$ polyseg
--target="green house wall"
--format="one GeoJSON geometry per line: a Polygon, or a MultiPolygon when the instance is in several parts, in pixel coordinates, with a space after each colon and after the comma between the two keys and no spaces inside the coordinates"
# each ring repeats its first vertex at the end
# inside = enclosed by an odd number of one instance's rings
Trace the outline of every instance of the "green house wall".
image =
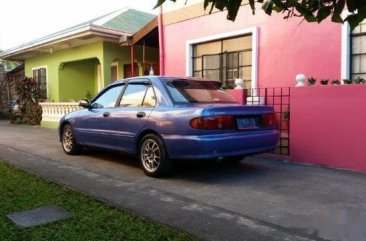
{"type": "Polygon", "coordinates": [[[60,101],[77,101],[84,98],[90,98],[96,95],[97,91],[97,87],[95,83],[97,79],[96,67],[99,63],[98,59],[94,58],[95,59],[90,59],[81,61],[77,61],[65,63],[62,68],[59,69],[59,89],[60,101]]]}
{"type": "MultiPolygon", "coordinates": [[[[59,69],[63,68],[65,63],[70,62],[91,59],[97,58],[100,63],[103,58],[104,53],[103,48],[103,42],[96,43],[67,49],[57,52],[46,54],[25,60],[25,72],[26,76],[32,76],[32,68],[45,67],[47,68],[47,79],[48,97],[48,101],[55,102],[65,101],[65,96],[62,96],[62,93],[65,93],[65,89],[60,87],[59,69]]],[[[76,95],[86,95],[80,91],[81,92],[76,95]]],[[[91,82],[95,82],[94,78],[91,82]]]]}
{"type": "MultiPolygon", "coordinates": [[[[118,62],[118,78],[121,79],[124,77],[124,64],[131,64],[130,57],[130,47],[122,47],[117,44],[108,42],[100,42],[67,49],[52,53],[45,53],[39,56],[31,58],[25,60],[25,75],[31,77],[33,74],[31,69],[42,67],[47,68],[47,75],[48,101],[53,102],[63,102],[73,100],[77,101],[82,98],[96,95],[98,91],[97,65],[100,64],[101,76],[99,86],[103,87],[111,83],[111,71],[110,67],[113,62],[118,62]]],[[[159,53],[158,49],[145,47],[145,61],[150,62],[159,62],[159,53]]],[[[143,48],[140,46],[135,46],[135,62],[138,63],[139,69],[138,74],[142,76],[143,72],[141,64],[143,60],[143,48]]]]}
{"type": "MultiPolygon", "coordinates": [[[[130,57],[131,51],[130,47],[122,47],[117,44],[106,42],[99,42],[91,44],[67,49],[52,53],[45,53],[39,56],[31,58],[25,60],[25,74],[29,77],[33,76],[33,69],[42,68],[47,68],[47,84],[48,102],[63,102],[78,101],[83,98],[93,98],[98,92],[98,90],[111,83],[111,64],[117,62],[118,64],[118,79],[124,78],[124,65],[131,63],[130,57]],[[98,79],[98,66],[100,66],[100,76],[98,79]]],[[[145,61],[149,63],[153,62],[156,63],[159,61],[159,53],[158,49],[145,47],[145,61]]],[[[143,75],[143,70],[142,66],[143,58],[143,48],[136,45],[134,62],[138,64],[138,75],[143,75]]],[[[56,128],[59,123],[50,121],[42,121],[40,126],[51,128],[56,128]]]]}

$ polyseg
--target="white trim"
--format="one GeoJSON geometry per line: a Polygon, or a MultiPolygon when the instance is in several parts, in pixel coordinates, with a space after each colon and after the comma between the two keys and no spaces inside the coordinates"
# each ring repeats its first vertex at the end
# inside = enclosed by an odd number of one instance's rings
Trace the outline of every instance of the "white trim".
{"type": "Polygon", "coordinates": [[[120,77],[119,76],[119,63],[120,62],[116,61],[111,63],[110,67],[115,66],[116,66],[117,70],[117,79],[116,79],[117,81],[120,77]]]}
{"type": "MultiPolygon", "coordinates": [[[[350,55],[350,41],[351,43],[350,34],[351,32],[349,24],[346,22],[342,24],[341,39],[341,79],[349,79],[350,77],[350,62],[351,64],[350,55]]],[[[342,14],[342,18],[344,19],[349,13],[345,10],[342,14]]]]}
{"type": "Polygon", "coordinates": [[[82,33],[82,32],[90,30],[91,27],[89,25],[87,26],[81,26],[81,27],[68,32],[66,32],[62,34],[55,34],[54,36],[50,37],[44,37],[44,39],[38,40],[36,40],[32,42],[21,45],[12,49],[7,50],[3,52],[2,53],[1,55],[6,57],[12,54],[20,52],[24,50],[27,50],[34,47],[38,47],[41,45],[53,42],[54,41],[68,37],[75,34],[82,33]]]}
{"type": "Polygon", "coordinates": [[[258,84],[258,51],[259,41],[258,34],[259,30],[257,27],[253,27],[255,28],[252,28],[252,71],[251,76],[252,80],[251,85],[252,89],[253,89],[257,88],[258,84]]]}
{"type": "Polygon", "coordinates": [[[69,41],[73,39],[78,38],[90,34],[94,34],[103,37],[114,38],[118,41],[121,35],[130,35],[130,33],[125,32],[117,30],[110,29],[102,26],[95,26],[97,25],[84,25],[68,31],[58,34],[58,33],[47,36],[29,43],[26,43],[11,49],[6,50],[0,53],[1,58],[8,58],[13,55],[21,53],[24,51],[30,51],[42,47],[50,45],[64,41],[69,41]]]}
{"type": "MultiPolygon", "coordinates": [[[[33,76],[33,72],[34,70],[38,70],[42,68],[46,69],[46,91],[47,99],[49,99],[49,79],[48,66],[46,65],[42,65],[44,66],[38,66],[32,67],[32,78],[33,76]]],[[[37,81],[38,83],[38,80],[37,81]]]]}
{"type": "Polygon", "coordinates": [[[251,77],[252,81],[251,86],[253,88],[257,88],[258,84],[258,75],[257,77],[258,69],[258,31],[258,27],[252,27],[250,28],[244,29],[236,31],[218,34],[216,35],[208,36],[196,39],[186,41],[186,76],[192,76],[193,66],[191,59],[192,59],[193,49],[193,45],[196,44],[220,39],[250,34],[252,35],[252,72],[251,77]]]}

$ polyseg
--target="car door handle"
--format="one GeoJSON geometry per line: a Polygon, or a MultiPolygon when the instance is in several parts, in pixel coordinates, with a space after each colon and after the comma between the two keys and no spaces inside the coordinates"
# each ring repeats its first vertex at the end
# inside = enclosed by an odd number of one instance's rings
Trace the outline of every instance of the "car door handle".
{"type": "Polygon", "coordinates": [[[138,112],[137,115],[138,118],[142,118],[146,116],[146,113],[144,112],[138,112]]]}
{"type": "Polygon", "coordinates": [[[110,115],[110,113],[108,112],[104,112],[103,115],[103,117],[109,117],[110,115]]]}

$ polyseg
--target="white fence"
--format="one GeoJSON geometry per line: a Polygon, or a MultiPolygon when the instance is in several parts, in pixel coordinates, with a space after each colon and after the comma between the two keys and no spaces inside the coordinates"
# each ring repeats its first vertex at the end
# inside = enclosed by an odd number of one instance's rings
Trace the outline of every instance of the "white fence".
{"type": "Polygon", "coordinates": [[[42,108],[42,121],[47,121],[58,122],[61,118],[64,115],[73,111],[79,110],[81,108],[77,102],[41,102],[43,103],[39,103],[42,108]]]}

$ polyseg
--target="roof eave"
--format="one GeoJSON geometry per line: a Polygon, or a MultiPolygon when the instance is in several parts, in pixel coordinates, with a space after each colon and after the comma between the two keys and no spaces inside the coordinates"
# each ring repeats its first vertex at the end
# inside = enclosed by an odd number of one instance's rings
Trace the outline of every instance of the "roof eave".
{"type": "Polygon", "coordinates": [[[58,43],[71,40],[77,38],[88,35],[94,35],[98,37],[116,38],[117,42],[122,35],[131,36],[131,33],[111,29],[91,24],[75,29],[49,38],[43,39],[40,41],[32,42],[29,44],[25,44],[15,48],[5,51],[0,54],[0,58],[12,60],[10,59],[15,56],[23,53],[27,51],[30,51],[45,47],[58,43]]]}

